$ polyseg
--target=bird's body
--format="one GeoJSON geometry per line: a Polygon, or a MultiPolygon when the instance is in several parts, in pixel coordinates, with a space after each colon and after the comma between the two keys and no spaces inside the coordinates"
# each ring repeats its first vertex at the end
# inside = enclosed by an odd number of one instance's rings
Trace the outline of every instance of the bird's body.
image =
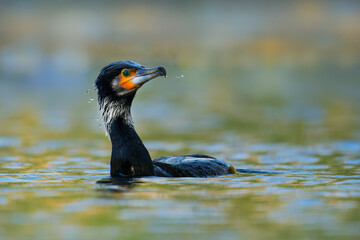
{"type": "Polygon", "coordinates": [[[188,155],[181,155],[161,157],[153,160],[154,168],[156,176],[165,177],[209,177],[230,174],[236,173],[236,171],[232,165],[222,160],[217,159],[206,155],[196,154],[192,154],[188,155]]]}
{"type": "Polygon", "coordinates": [[[112,150],[110,166],[110,172],[112,177],[120,176],[150,176],[173,177],[209,177],[236,173],[235,168],[230,164],[222,160],[219,160],[209,156],[196,154],[186,155],[180,155],[168,157],[163,157],[152,160],[149,153],[136,132],[132,122],[130,109],[133,100],[138,89],[146,82],[158,76],[165,76],[167,71],[162,67],[148,69],[135,62],[125,61],[121,61],[110,64],[103,68],[96,81],[96,86],[98,90],[98,101],[100,106],[100,110],[106,129],[112,144],[112,150]]]}

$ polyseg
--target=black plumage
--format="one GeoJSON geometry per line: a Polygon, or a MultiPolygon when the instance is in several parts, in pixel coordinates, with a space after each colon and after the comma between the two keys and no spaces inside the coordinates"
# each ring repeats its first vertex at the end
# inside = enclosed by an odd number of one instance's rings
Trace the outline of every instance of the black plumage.
{"type": "Polygon", "coordinates": [[[104,124],[112,144],[112,150],[110,166],[110,172],[112,177],[121,176],[151,176],[176,177],[208,177],[236,173],[235,168],[230,164],[222,160],[219,160],[209,156],[196,154],[188,155],[180,155],[168,157],[163,157],[152,160],[146,148],[137,134],[132,123],[130,107],[138,89],[146,82],[158,76],[166,76],[166,72],[163,67],[159,67],[148,69],[137,63],[129,61],[120,61],[109,64],[102,69],[95,83],[98,90],[98,100],[104,124]]]}

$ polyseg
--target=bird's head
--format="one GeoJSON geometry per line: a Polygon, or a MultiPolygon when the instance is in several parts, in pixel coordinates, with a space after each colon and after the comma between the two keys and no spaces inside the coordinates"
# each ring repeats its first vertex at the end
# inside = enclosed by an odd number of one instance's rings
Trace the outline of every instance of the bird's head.
{"type": "Polygon", "coordinates": [[[106,129],[110,134],[111,123],[116,119],[121,119],[128,123],[132,124],[130,109],[132,102],[137,90],[144,84],[150,80],[159,76],[166,76],[166,71],[163,67],[147,68],[135,62],[129,61],[118,61],[110,64],[104,67],[101,71],[95,82],[98,92],[98,99],[100,110],[106,129]]]}
{"type": "Polygon", "coordinates": [[[126,97],[126,95],[133,95],[142,85],[150,80],[159,76],[166,76],[166,70],[161,66],[153,68],[147,68],[135,62],[129,61],[118,61],[110,64],[104,67],[101,71],[95,83],[98,90],[98,95],[103,98],[107,97],[116,98],[126,97]]]}

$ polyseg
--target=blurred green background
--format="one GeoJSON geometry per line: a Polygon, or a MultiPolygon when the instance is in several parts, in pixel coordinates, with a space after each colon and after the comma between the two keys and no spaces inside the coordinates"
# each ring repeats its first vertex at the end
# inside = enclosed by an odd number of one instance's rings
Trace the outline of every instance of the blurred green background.
{"type": "Polygon", "coordinates": [[[80,1],[76,0],[28,1],[0,0],[0,239],[9,239],[264,239],[358,239],[360,235],[360,106],[360,1],[118,1],[80,1]],[[209,154],[232,163],[236,168],[262,170],[270,174],[240,174],[206,179],[150,177],[114,185],[96,184],[98,180],[109,176],[110,145],[99,118],[94,82],[102,67],[112,61],[132,60],[148,67],[165,66],[169,78],[157,78],[140,89],[132,107],[134,124],[153,158],[168,155],[195,153],[209,154]]]}
{"type": "Polygon", "coordinates": [[[360,66],[360,5],[358,1],[267,1],[250,3],[246,1],[76,1],[2,1],[0,11],[0,134],[42,135],[50,132],[79,134],[102,133],[97,113],[96,92],[92,89],[94,80],[102,67],[110,62],[120,60],[134,60],[148,67],[162,65],[168,70],[168,78],[155,80],[139,91],[133,110],[135,123],[144,137],[155,134],[176,133],[180,134],[225,129],[265,140],[301,143],[320,140],[358,138],[359,134],[360,66]]]}

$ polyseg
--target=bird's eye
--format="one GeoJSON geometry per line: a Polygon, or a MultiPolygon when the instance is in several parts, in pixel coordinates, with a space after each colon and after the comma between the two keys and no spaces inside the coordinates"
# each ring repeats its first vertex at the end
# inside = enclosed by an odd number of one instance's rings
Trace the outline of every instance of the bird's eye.
{"type": "Polygon", "coordinates": [[[128,77],[130,75],[130,71],[128,69],[124,69],[122,70],[122,74],[124,77],[128,77]]]}

